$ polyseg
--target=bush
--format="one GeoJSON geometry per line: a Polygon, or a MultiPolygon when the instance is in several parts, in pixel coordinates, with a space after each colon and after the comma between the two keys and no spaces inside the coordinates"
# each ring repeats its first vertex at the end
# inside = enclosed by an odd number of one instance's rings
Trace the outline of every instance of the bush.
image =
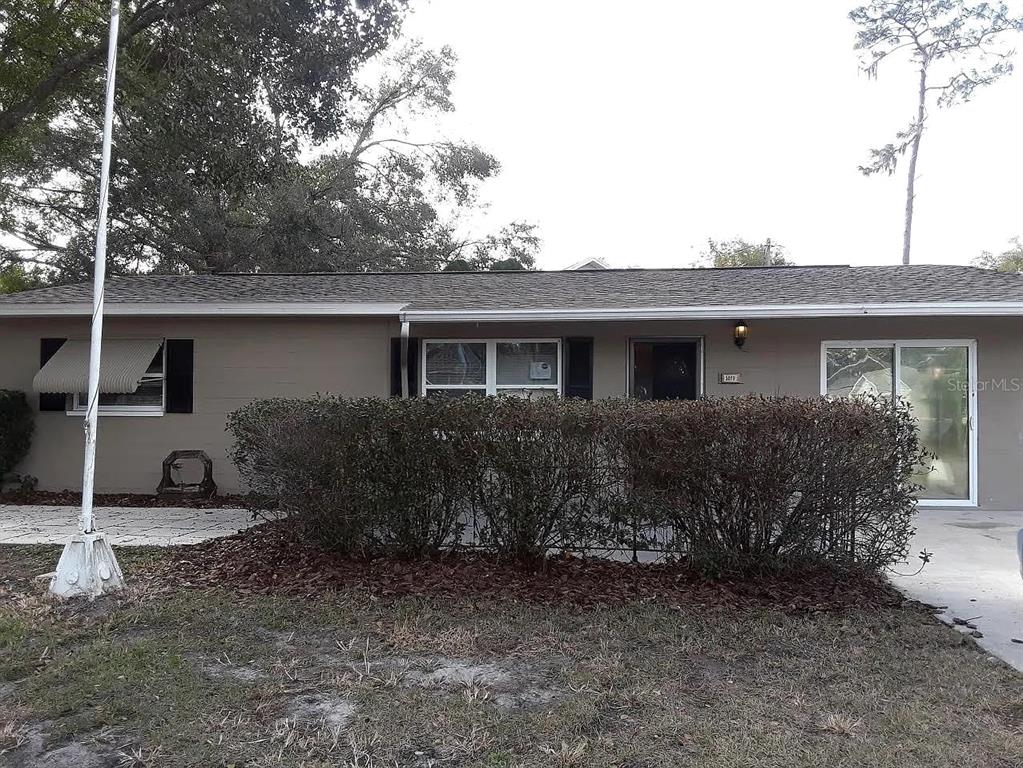
{"type": "Polygon", "coordinates": [[[459,543],[465,516],[467,493],[476,474],[476,442],[468,439],[475,429],[476,410],[465,403],[363,399],[320,398],[312,400],[275,399],[253,403],[229,416],[228,427],[235,439],[232,457],[261,510],[295,518],[309,535],[338,552],[361,554],[389,552],[407,556],[425,555],[459,543]]]}
{"type": "Polygon", "coordinates": [[[710,569],[827,561],[876,569],[902,557],[908,548],[916,490],[911,473],[925,459],[907,406],[879,401],[758,397],[655,403],[613,399],[594,403],[571,400],[468,397],[450,401],[321,398],[256,402],[234,413],[228,425],[235,438],[233,457],[245,481],[263,502],[261,506],[295,518],[306,533],[337,552],[421,556],[469,542],[501,554],[531,559],[558,549],[662,550],[710,569]]]}
{"type": "Polygon", "coordinates": [[[24,393],[19,391],[0,390],[0,482],[28,455],[34,428],[33,411],[24,393]]]}
{"type": "MultiPolygon", "coordinates": [[[[817,561],[878,568],[902,558],[908,547],[918,485],[912,482],[913,471],[927,458],[918,443],[917,430],[907,405],[868,400],[835,400],[751,396],[739,398],[651,404],[623,403],[613,412],[618,426],[608,429],[619,464],[629,468],[617,508],[626,512],[618,531],[665,532],[664,549],[709,568],[817,561]]],[[[640,547],[649,540],[640,535],[640,547]]]]}
{"type": "Polygon", "coordinates": [[[496,552],[520,558],[537,558],[554,548],[583,550],[604,542],[606,525],[599,502],[607,476],[602,450],[603,428],[600,409],[582,401],[569,401],[550,398],[533,400],[511,397],[478,399],[475,408],[480,416],[475,439],[479,460],[469,499],[480,543],[496,552]]]}

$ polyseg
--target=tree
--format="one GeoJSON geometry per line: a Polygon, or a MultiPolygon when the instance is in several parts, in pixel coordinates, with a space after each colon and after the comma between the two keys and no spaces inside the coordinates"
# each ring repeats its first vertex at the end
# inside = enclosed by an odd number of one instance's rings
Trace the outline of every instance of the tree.
{"type": "MultiPolygon", "coordinates": [[[[438,269],[454,258],[469,257],[483,264],[516,255],[516,246],[535,237],[530,226],[518,223],[485,238],[461,236],[463,213],[478,204],[478,185],[499,171],[497,160],[472,143],[414,138],[403,129],[410,115],[427,116],[451,111],[450,88],[456,60],[450,50],[430,51],[412,44],[379,65],[380,79],[371,85],[358,69],[392,40],[403,8],[403,0],[248,0],[227,4],[165,1],[136,7],[163,6],[162,19],[122,42],[111,189],[110,272],[335,271],[438,269]]],[[[64,83],[44,105],[23,119],[0,147],[0,230],[24,243],[19,259],[51,267],[62,280],[85,280],[91,268],[102,71],[95,67],[64,83]]],[[[31,68],[14,65],[0,72],[0,106],[17,103],[6,92],[31,79],[31,68]]],[[[80,36],[86,27],[95,38],[97,19],[62,18],[59,22],[80,36]]],[[[21,44],[0,31],[0,47],[21,44]]],[[[531,264],[531,250],[521,254],[531,264]]]]}
{"type": "Polygon", "coordinates": [[[991,269],[1003,272],[1010,272],[1023,273],[1023,242],[1020,237],[1015,237],[1010,240],[1010,247],[997,255],[989,251],[985,251],[974,260],[974,265],[982,268],[991,269]]]}
{"type": "Polygon", "coordinates": [[[27,270],[20,264],[12,264],[6,266],[0,265],[0,294],[10,294],[39,287],[43,284],[36,272],[27,270]]]}
{"type": "Polygon", "coordinates": [[[768,239],[762,243],[751,243],[739,238],[727,241],[715,241],[709,238],[707,249],[701,253],[698,265],[719,268],[781,266],[792,265],[784,256],[784,247],[768,239]]]}
{"type": "Polygon", "coordinates": [[[877,77],[881,63],[896,55],[907,56],[917,71],[916,116],[905,130],[898,131],[895,142],[871,151],[870,163],[859,168],[867,176],[883,172],[894,175],[900,158],[909,152],[902,262],[909,265],[915,193],[916,172],[921,141],[928,118],[928,103],[933,98],[939,107],[949,107],[970,100],[977,89],[991,84],[1012,71],[1012,50],[998,44],[1005,32],[1023,29],[1023,17],[1013,17],[1003,2],[970,4],[962,0],[874,0],[850,13],[851,20],[858,25],[855,48],[861,52],[861,66],[870,77],[877,77]]]}
{"type": "Polygon", "coordinates": [[[518,271],[531,269],[534,265],[534,254],[539,247],[540,241],[534,226],[520,222],[514,222],[495,234],[476,241],[462,241],[457,244],[459,255],[452,259],[442,268],[446,271],[518,271]]]}
{"type": "MultiPolygon", "coordinates": [[[[267,88],[268,107],[276,114],[282,109],[321,132],[329,128],[330,117],[342,114],[348,83],[357,67],[385,47],[397,32],[404,10],[404,0],[235,0],[229,4],[210,0],[123,0],[118,41],[120,74],[196,71],[209,64],[239,64],[233,72],[222,69],[215,75],[223,85],[229,82],[242,88],[242,94],[219,93],[218,98],[243,98],[255,88],[267,88]]],[[[12,142],[43,133],[52,121],[74,111],[83,98],[91,98],[106,72],[108,0],[47,1],[43,0],[7,0],[0,12],[0,144],[8,151],[12,142]]]]}

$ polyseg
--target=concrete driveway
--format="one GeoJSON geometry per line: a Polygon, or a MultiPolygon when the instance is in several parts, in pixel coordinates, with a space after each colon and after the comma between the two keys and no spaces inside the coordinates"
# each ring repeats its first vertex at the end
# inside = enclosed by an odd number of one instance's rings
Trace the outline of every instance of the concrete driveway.
{"type": "MultiPolygon", "coordinates": [[[[145,508],[127,507],[96,507],[97,528],[106,534],[114,545],[138,545],[161,546],[198,543],[209,539],[231,535],[254,524],[246,510],[233,508],[203,509],[168,507],[145,508]]],[[[0,505],[0,544],[64,544],[71,534],[78,531],[78,507],[66,506],[0,505]]]]}
{"type": "Polygon", "coordinates": [[[909,597],[942,609],[939,618],[965,632],[978,632],[983,635],[976,640],[985,649],[1023,672],[1023,588],[1016,542],[1017,531],[1023,526],[1023,512],[982,512],[966,509],[939,508],[920,511],[916,518],[917,532],[910,553],[911,563],[894,569],[905,572],[915,569],[920,561],[911,559],[923,548],[933,553],[933,560],[916,576],[892,576],[893,583],[909,597]],[[958,620],[970,622],[977,630],[954,622],[958,620]]]}

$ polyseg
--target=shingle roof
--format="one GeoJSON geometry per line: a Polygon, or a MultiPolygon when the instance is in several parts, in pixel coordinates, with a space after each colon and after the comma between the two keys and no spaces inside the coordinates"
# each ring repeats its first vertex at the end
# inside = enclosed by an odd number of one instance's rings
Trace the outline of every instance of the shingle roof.
{"type": "MultiPolygon", "coordinates": [[[[345,303],[401,303],[410,312],[565,309],[614,309],[684,307],[976,302],[1023,302],[1023,276],[958,265],[915,265],[911,266],[821,266],[730,269],[654,269],[573,271],[299,274],[144,275],[109,278],[106,289],[107,304],[210,304],[332,302],[345,303]]],[[[85,283],[39,289],[0,297],[0,310],[35,304],[84,304],[91,301],[91,285],[85,283]]]]}

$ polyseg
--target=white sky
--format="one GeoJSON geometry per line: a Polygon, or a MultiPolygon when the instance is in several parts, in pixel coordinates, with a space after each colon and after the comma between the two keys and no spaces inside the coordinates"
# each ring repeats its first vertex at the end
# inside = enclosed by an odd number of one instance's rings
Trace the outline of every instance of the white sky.
{"type": "MultiPolygon", "coordinates": [[[[485,187],[491,211],[477,223],[483,228],[519,218],[539,224],[544,243],[538,266],[554,269],[597,256],[616,266],[686,266],[694,260],[709,238],[775,239],[797,263],[897,264],[901,258],[905,179],[902,165],[894,177],[864,177],[856,168],[867,161],[869,148],[887,143],[914,117],[915,75],[907,61],[892,62],[874,82],[859,73],[848,3],[835,0],[738,0],[708,3],[659,1],[636,4],[574,0],[494,2],[475,0],[415,0],[405,32],[435,47],[449,43],[460,56],[454,93],[457,110],[443,130],[479,143],[501,160],[504,172],[485,187]]],[[[914,263],[968,262],[983,250],[1003,250],[1011,236],[1023,235],[1023,56],[1015,57],[1019,71],[977,95],[972,102],[946,110],[934,107],[921,149],[913,246],[914,263]]]]}

